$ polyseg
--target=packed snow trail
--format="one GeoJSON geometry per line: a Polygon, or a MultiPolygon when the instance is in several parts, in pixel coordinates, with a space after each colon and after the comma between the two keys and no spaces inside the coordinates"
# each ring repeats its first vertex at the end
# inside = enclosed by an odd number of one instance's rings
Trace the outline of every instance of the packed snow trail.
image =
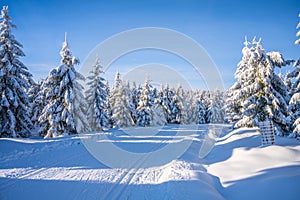
{"type": "MultiPolygon", "coordinates": [[[[161,165],[146,167],[140,167],[151,158],[151,154],[147,154],[127,168],[108,167],[93,157],[83,144],[83,139],[95,134],[86,134],[53,139],[0,139],[0,199],[89,199],[234,199],[263,199],[267,196],[261,190],[272,190],[273,197],[284,197],[274,190],[273,186],[280,186],[283,190],[288,192],[285,199],[295,199],[299,193],[295,188],[299,184],[300,176],[300,148],[299,141],[286,138],[275,138],[279,145],[260,147],[260,138],[256,130],[246,129],[239,129],[227,134],[223,132],[217,141],[216,146],[204,160],[199,158],[199,150],[208,131],[208,125],[200,126],[196,133],[188,126],[180,126],[173,125],[166,127],[165,131],[155,135],[148,136],[122,134],[117,130],[111,130],[107,132],[97,134],[106,134],[109,140],[97,140],[101,144],[110,142],[122,149],[137,153],[154,152],[170,144],[177,144],[188,140],[192,143],[181,156],[161,165]],[[176,135],[176,131],[186,132],[184,135],[176,135]]],[[[146,128],[135,128],[145,132],[146,128]]]]}
{"type": "Polygon", "coordinates": [[[137,152],[156,151],[171,143],[179,143],[189,139],[192,145],[189,148],[181,157],[163,165],[159,166],[144,168],[140,168],[151,154],[146,154],[136,163],[132,163],[132,168],[111,168],[104,165],[93,157],[85,148],[80,139],[90,135],[69,136],[64,138],[50,139],[45,140],[39,139],[1,139],[1,154],[0,161],[1,165],[0,174],[0,199],[40,199],[41,195],[45,199],[176,199],[180,198],[191,199],[196,199],[200,196],[205,196],[211,199],[223,199],[214,186],[214,180],[206,173],[204,168],[199,163],[197,156],[206,127],[196,135],[193,130],[189,136],[189,127],[183,127],[177,130],[176,126],[172,127],[162,135],[144,136],[121,135],[115,130],[111,132],[101,133],[110,135],[110,140],[121,148],[137,152]],[[178,130],[185,131],[185,136],[176,136],[178,130]]]}

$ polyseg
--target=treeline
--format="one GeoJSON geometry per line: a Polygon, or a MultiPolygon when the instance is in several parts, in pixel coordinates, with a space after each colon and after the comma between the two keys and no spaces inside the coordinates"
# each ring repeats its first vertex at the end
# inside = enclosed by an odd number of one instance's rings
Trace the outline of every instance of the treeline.
{"type": "MultiPolygon", "coordinates": [[[[88,77],[84,77],[74,69],[79,63],[78,58],[74,57],[65,38],[60,52],[61,60],[59,65],[51,71],[47,77],[39,83],[33,82],[32,75],[19,58],[25,56],[22,50],[22,45],[15,38],[11,31],[15,27],[8,14],[8,7],[4,6],[1,12],[0,31],[0,137],[28,137],[36,127],[40,135],[46,137],[52,137],[89,131],[99,131],[113,127],[136,126],[156,126],[168,123],[185,124],[193,123],[197,124],[231,122],[237,127],[245,126],[250,127],[257,126],[260,121],[269,120],[274,121],[278,135],[289,135],[293,137],[300,137],[300,60],[284,60],[281,54],[277,52],[266,52],[260,40],[245,41],[245,46],[242,51],[243,56],[238,66],[235,76],[238,81],[227,91],[184,90],[180,85],[176,88],[165,85],[158,89],[153,87],[148,78],[141,87],[127,81],[122,81],[118,72],[111,89],[104,77],[104,72],[100,64],[99,58],[96,58],[88,77]],[[295,70],[285,76],[277,75],[275,68],[292,64],[294,62],[295,70]],[[85,91],[79,80],[86,81],[87,87],[85,91]]],[[[296,35],[300,36],[300,30],[296,35]]],[[[296,44],[300,43],[297,39],[296,44]]]]}
{"type": "Polygon", "coordinates": [[[226,92],[218,90],[213,91],[201,90],[191,90],[185,91],[180,84],[177,88],[167,86],[162,86],[158,89],[152,86],[150,81],[146,79],[144,84],[137,86],[134,82],[131,84],[127,81],[122,81],[118,71],[112,88],[110,89],[108,81],[103,77],[104,72],[97,57],[89,75],[86,80],[87,86],[85,93],[83,94],[83,89],[76,80],[76,77],[84,78],[70,66],[66,68],[65,64],[51,71],[49,75],[44,81],[34,85],[29,92],[31,101],[32,109],[30,116],[35,127],[40,127],[39,134],[45,137],[55,137],[59,135],[76,133],[84,131],[100,131],[106,129],[117,127],[140,126],[160,126],[168,123],[179,124],[188,124],[223,123],[225,118],[225,108],[226,92]],[[74,76],[74,80],[69,78],[74,76]]]}

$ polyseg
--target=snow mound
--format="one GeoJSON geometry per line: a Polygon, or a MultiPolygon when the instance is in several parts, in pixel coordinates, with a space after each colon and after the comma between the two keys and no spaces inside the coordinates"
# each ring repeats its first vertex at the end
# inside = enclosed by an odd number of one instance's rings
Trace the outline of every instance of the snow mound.
{"type": "Polygon", "coordinates": [[[229,137],[220,138],[215,147],[206,159],[205,162],[208,173],[213,175],[219,177],[223,188],[222,193],[226,199],[299,199],[300,192],[297,188],[300,183],[300,142],[294,139],[279,137],[276,138],[276,145],[268,146],[260,146],[260,134],[254,129],[247,129],[238,129],[228,134],[229,137]]]}

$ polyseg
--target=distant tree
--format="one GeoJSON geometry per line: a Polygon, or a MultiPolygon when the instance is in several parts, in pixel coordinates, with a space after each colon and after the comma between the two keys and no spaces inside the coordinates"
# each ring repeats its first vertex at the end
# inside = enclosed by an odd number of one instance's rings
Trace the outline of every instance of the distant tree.
{"type": "Polygon", "coordinates": [[[74,134],[89,130],[89,126],[86,117],[86,107],[87,105],[84,97],[82,93],[84,87],[77,80],[84,80],[84,78],[80,73],[75,70],[74,65],[78,64],[79,60],[75,57],[73,57],[68,45],[66,38],[61,48],[60,54],[62,58],[58,67],[52,70],[45,81],[43,85],[44,89],[47,91],[46,98],[49,102],[49,103],[43,110],[42,114],[39,119],[40,123],[45,123],[47,120],[50,125],[49,129],[47,131],[43,129],[48,127],[43,126],[40,132],[47,132],[46,137],[56,137],[61,135],[74,134]]]}
{"type": "Polygon", "coordinates": [[[210,105],[208,111],[208,119],[209,123],[223,123],[225,118],[224,104],[223,99],[222,93],[218,90],[215,90],[212,96],[210,105]]]}
{"type": "Polygon", "coordinates": [[[153,116],[150,115],[152,115],[154,100],[152,95],[151,86],[149,82],[148,78],[147,78],[144,85],[140,96],[138,105],[137,110],[137,125],[142,126],[150,126],[152,123],[153,116]]]}
{"type": "Polygon", "coordinates": [[[205,117],[206,123],[210,123],[209,120],[209,109],[211,102],[211,96],[210,91],[206,90],[201,90],[199,93],[199,100],[205,112],[205,117]]]}
{"type": "Polygon", "coordinates": [[[125,84],[121,81],[119,72],[117,72],[114,85],[111,91],[110,97],[109,99],[111,107],[112,114],[111,119],[112,117],[113,127],[123,127],[134,126],[135,124],[133,118],[132,120],[131,111],[131,101],[130,96],[131,98],[131,93],[130,89],[127,84],[125,84]]]}
{"type": "Polygon", "coordinates": [[[187,90],[186,93],[186,105],[187,119],[187,124],[196,123],[198,114],[197,108],[198,92],[199,91],[187,90]]]}
{"type": "Polygon", "coordinates": [[[187,124],[188,122],[188,110],[186,100],[187,96],[186,98],[185,92],[181,85],[182,84],[179,84],[176,91],[176,95],[178,96],[178,104],[180,112],[179,120],[178,118],[179,123],[183,124],[187,124]]]}
{"type": "Polygon", "coordinates": [[[166,124],[166,116],[165,118],[164,110],[162,104],[162,97],[160,93],[161,92],[158,92],[156,88],[153,88],[151,84],[149,79],[147,78],[145,81],[144,86],[143,86],[139,96],[138,106],[136,110],[137,112],[137,125],[142,126],[160,126],[166,124]]]}
{"type": "Polygon", "coordinates": [[[133,102],[134,96],[133,90],[132,90],[129,82],[128,79],[125,83],[127,89],[128,87],[128,106],[130,110],[130,113],[132,120],[133,118],[134,124],[136,124],[137,115],[136,106],[135,108],[135,103],[133,102]]]}
{"type": "Polygon", "coordinates": [[[173,123],[178,124],[181,122],[181,117],[180,100],[181,100],[176,93],[174,88],[171,88],[169,93],[170,103],[169,105],[170,109],[169,119],[169,123],[173,123]]]}
{"type": "Polygon", "coordinates": [[[108,98],[106,82],[104,78],[102,76],[104,73],[100,64],[99,58],[97,57],[89,76],[87,77],[88,83],[87,81],[88,88],[85,93],[87,101],[88,106],[87,111],[87,118],[91,128],[91,130],[96,131],[103,130],[103,128],[108,127],[109,119],[107,113],[107,98],[108,98]]]}
{"type": "Polygon", "coordinates": [[[105,90],[107,94],[108,95],[106,101],[107,99],[106,105],[107,103],[107,107],[106,111],[108,119],[108,122],[107,127],[109,128],[113,127],[112,111],[111,103],[110,101],[111,97],[110,99],[111,92],[109,84],[110,83],[106,80],[105,86],[105,90]]]}
{"type": "Polygon", "coordinates": [[[172,99],[171,94],[173,97],[173,93],[170,90],[169,86],[167,84],[165,87],[161,86],[159,93],[160,98],[160,102],[162,106],[163,110],[163,112],[168,123],[172,122],[171,121],[171,115],[170,117],[171,111],[170,109],[171,97],[172,99]]]}
{"type": "Polygon", "coordinates": [[[132,102],[133,106],[132,117],[135,123],[136,123],[137,119],[137,115],[136,110],[138,106],[138,103],[140,95],[140,89],[138,88],[137,87],[135,82],[134,81],[131,88],[131,92],[132,102]]]}
{"type": "Polygon", "coordinates": [[[38,119],[40,116],[44,107],[47,105],[47,101],[45,97],[46,97],[45,90],[42,89],[43,80],[42,82],[35,83],[32,85],[29,91],[29,100],[31,104],[30,117],[32,121],[34,128],[40,128],[40,123],[39,125],[38,119]]]}
{"type": "Polygon", "coordinates": [[[198,99],[196,102],[197,108],[196,106],[197,110],[197,114],[196,123],[199,124],[204,124],[206,123],[205,116],[205,111],[202,105],[198,99]]]}
{"type": "Polygon", "coordinates": [[[113,89],[118,87],[122,84],[122,80],[121,80],[119,71],[117,71],[115,77],[113,88],[113,89]]]}
{"type": "Polygon", "coordinates": [[[29,72],[27,68],[18,58],[25,56],[21,48],[24,47],[15,38],[12,33],[12,29],[17,27],[11,22],[11,18],[8,14],[8,6],[4,6],[1,12],[0,25],[0,96],[1,94],[0,103],[0,137],[28,137],[30,134],[30,130],[33,126],[31,121],[29,112],[31,107],[27,92],[33,82],[31,73],[29,72]]]}
{"type": "Polygon", "coordinates": [[[162,105],[161,104],[161,98],[159,98],[159,95],[154,101],[154,105],[151,111],[152,113],[152,118],[151,125],[154,126],[158,126],[165,125],[167,122],[162,105]]]}

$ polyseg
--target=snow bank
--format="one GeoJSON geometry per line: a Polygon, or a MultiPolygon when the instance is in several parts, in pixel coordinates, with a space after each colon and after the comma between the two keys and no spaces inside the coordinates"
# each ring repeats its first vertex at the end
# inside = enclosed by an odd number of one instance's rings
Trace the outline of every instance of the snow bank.
{"type": "Polygon", "coordinates": [[[276,145],[270,146],[260,146],[260,134],[254,129],[238,129],[231,133],[230,137],[220,138],[213,150],[204,161],[208,172],[213,175],[219,177],[223,188],[222,193],[226,199],[299,199],[300,193],[298,187],[300,183],[300,142],[294,139],[276,137],[276,145]]]}

